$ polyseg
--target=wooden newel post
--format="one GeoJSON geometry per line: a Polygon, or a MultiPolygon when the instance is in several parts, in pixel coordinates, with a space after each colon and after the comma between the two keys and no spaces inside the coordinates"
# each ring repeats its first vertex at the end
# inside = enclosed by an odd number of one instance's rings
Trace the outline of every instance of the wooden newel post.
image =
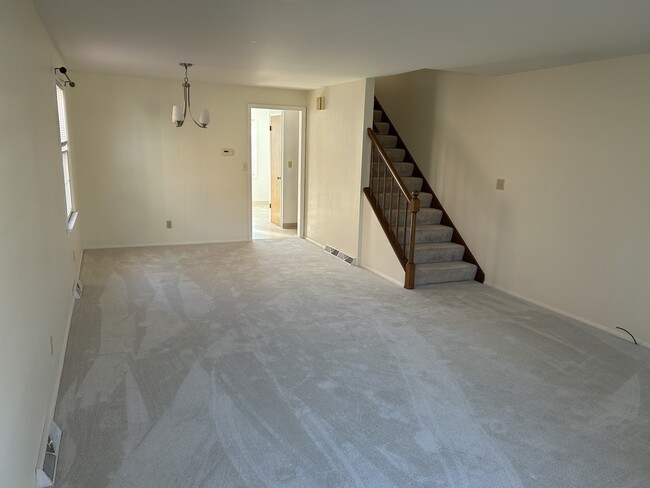
{"type": "Polygon", "coordinates": [[[413,289],[415,285],[415,274],[414,251],[416,231],[416,223],[417,213],[420,209],[420,201],[418,197],[419,193],[418,191],[412,191],[412,199],[410,203],[411,220],[410,225],[410,236],[408,254],[408,260],[406,265],[405,284],[405,289],[413,289]]]}

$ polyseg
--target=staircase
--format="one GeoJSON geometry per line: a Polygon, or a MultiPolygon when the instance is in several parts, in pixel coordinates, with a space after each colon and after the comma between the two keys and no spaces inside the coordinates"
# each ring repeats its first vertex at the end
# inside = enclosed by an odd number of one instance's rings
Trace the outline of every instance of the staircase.
{"type": "MultiPolygon", "coordinates": [[[[418,286],[449,282],[472,280],[483,281],[484,275],[466,246],[417,166],[413,160],[377,100],[374,115],[374,132],[377,141],[383,149],[409,192],[415,192],[420,203],[420,209],[416,214],[413,260],[415,267],[414,285],[418,286]]],[[[412,213],[408,209],[409,205],[395,183],[389,178],[384,178],[388,168],[377,155],[377,151],[373,151],[372,172],[373,180],[365,192],[370,201],[375,204],[375,212],[384,219],[384,230],[397,228],[402,230],[386,232],[393,246],[403,250],[402,262],[409,246],[412,233],[405,231],[410,225],[412,213]]]]}

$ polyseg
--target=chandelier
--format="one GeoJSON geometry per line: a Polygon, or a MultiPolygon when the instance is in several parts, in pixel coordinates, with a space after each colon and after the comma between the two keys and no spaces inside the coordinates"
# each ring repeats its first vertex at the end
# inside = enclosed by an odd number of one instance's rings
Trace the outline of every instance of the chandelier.
{"type": "Polygon", "coordinates": [[[187,73],[188,67],[192,67],[192,63],[180,63],[180,66],[184,67],[185,71],[185,75],[183,83],[184,103],[182,111],[180,105],[174,105],[172,109],[172,121],[176,127],[181,127],[185,120],[187,113],[189,112],[190,117],[197,126],[201,128],[206,128],[210,121],[210,117],[208,109],[203,109],[200,114],[198,122],[193,116],[191,112],[190,99],[190,85],[187,73]]]}

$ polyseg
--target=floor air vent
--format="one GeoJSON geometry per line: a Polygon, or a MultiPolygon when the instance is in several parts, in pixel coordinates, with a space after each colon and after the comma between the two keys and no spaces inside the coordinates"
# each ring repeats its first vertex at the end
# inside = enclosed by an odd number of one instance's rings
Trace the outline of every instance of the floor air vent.
{"type": "Polygon", "coordinates": [[[83,291],[83,284],[81,281],[77,280],[74,285],[73,290],[73,297],[76,299],[80,299],[82,295],[83,291]]]}
{"type": "Polygon", "coordinates": [[[62,432],[56,423],[52,420],[49,430],[46,442],[39,458],[38,468],[36,470],[37,488],[43,488],[52,487],[55,480],[57,461],[60,445],[62,432]]]}
{"type": "Polygon", "coordinates": [[[328,245],[325,247],[325,251],[337,257],[342,260],[351,265],[356,265],[356,258],[351,257],[340,251],[328,245]]]}

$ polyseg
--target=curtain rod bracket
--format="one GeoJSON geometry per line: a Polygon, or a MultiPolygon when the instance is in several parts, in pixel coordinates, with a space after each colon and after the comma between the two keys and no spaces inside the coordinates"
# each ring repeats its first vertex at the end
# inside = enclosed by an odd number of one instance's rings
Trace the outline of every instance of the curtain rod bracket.
{"type": "Polygon", "coordinates": [[[70,85],[68,86],[72,87],[75,87],[76,85],[70,78],[67,73],[67,69],[64,65],[60,67],[55,67],[54,69],[56,74],[57,71],[61,73],[61,74],[65,76],[66,80],[64,80],[64,86],[70,85]]]}

